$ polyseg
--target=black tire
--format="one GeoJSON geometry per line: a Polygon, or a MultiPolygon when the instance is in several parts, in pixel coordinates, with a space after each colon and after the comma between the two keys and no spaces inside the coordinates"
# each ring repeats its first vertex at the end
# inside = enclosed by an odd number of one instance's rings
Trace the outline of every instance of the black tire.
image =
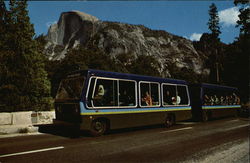
{"type": "Polygon", "coordinates": [[[93,121],[91,125],[91,129],[90,132],[92,136],[100,136],[104,134],[107,130],[107,125],[106,121],[102,120],[97,120],[93,121]]]}
{"type": "Polygon", "coordinates": [[[169,115],[168,114],[165,120],[165,127],[169,128],[170,127],[174,125],[175,123],[175,116],[172,114],[169,115]]]}

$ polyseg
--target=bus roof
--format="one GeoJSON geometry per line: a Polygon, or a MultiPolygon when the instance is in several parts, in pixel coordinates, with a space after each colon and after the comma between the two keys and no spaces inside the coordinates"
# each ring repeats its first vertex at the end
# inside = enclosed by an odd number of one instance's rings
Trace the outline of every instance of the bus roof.
{"type": "Polygon", "coordinates": [[[232,90],[239,90],[235,87],[231,87],[222,85],[212,84],[205,83],[201,83],[200,86],[204,88],[217,89],[232,90]]]}
{"type": "Polygon", "coordinates": [[[156,77],[140,75],[124,73],[112,72],[100,70],[89,69],[87,70],[81,70],[70,73],[68,76],[76,74],[88,74],[90,76],[96,76],[112,78],[126,79],[131,80],[147,81],[156,82],[160,82],[162,83],[167,82],[165,83],[180,84],[187,85],[187,82],[184,80],[173,79],[165,78],[156,77]]]}

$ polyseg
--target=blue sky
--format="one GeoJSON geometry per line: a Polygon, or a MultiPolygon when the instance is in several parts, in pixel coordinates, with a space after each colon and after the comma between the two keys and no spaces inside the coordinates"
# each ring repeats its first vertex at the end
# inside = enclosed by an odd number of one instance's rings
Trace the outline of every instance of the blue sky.
{"type": "Polygon", "coordinates": [[[209,17],[208,10],[211,3],[215,3],[219,12],[221,29],[222,33],[220,36],[222,42],[226,43],[230,43],[234,41],[235,37],[237,37],[239,33],[239,29],[235,27],[235,22],[237,19],[238,9],[234,6],[233,1],[30,1],[28,8],[31,21],[34,25],[36,34],[47,34],[48,28],[49,25],[57,22],[62,12],[77,10],[87,13],[94,16],[103,21],[113,21],[134,24],[141,24],[152,29],[163,30],[179,36],[185,37],[192,40],[196,40],[205,32],[209,32],[207,24],[209,17]]]}

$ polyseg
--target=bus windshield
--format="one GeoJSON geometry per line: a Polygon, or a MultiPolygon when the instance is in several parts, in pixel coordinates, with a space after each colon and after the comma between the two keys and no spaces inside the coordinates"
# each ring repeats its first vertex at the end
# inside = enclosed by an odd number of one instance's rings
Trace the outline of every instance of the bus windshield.
{"type": "Polygon", "coordinates": [[[79,100],[81,95],[82,90],[84,83],[85,78],[83,77],[78,77],[76,78],[68,78],[61,81],[56,97],[56,100],[79,100]]]}

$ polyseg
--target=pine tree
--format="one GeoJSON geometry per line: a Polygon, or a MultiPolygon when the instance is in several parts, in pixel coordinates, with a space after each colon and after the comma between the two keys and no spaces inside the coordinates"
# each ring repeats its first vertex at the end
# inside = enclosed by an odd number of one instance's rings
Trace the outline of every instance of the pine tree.
{"type": "Polygon", "coordinates": [[[6,30],[6,24],[5,26],[6,22],[7,11],[4,0],[0,0],[0,47],[3,47],[4,38],[6,30]]]}
{"type": "Polygon", "coordinates": [[[5,4],[3,0],[0,0],[0,31],[1,33],[0,38],[3,33],[4,29],[5,19],[7,12],[5,4]]]}
{"type": "Polygon", "coordinates": [[[240,11],[239,17],[239,21],[238,19],[236,27],[241,27],[240,29],[241,35],[247,35],[249,38],[250,34],[250,12],[249,1],[247,0],[234,0],[234,4],[240,6],[239,13],[240,11]]]}
{"type": "Polygon", "coordinates": [[[211,64],[209,65],[210,69],[210,82],[219,84],[221,81],[220,73],[223,66],[222,60],[223,56],[221,52],[221,44],[219,36],[220,32],[221,34],[219,23],[219,18],[217,8],[215,4],[213,2],[209,7],[209,16],[210,16],[209,20],[207,24],[209,29],[211,32],[212,33],[207,36],[209,36],[209,40],[207,41],[211,42],[211,49],[212,53],[209,57],[210,62],[211,64]]]}
{"type": "Polygon", "coordinates": [[[2,64],[1,75],[3,76],[2,81],[0,87],[0,93],[1,103],[4,104],[8,111],[25,110],[41,110],[50,109],[51,105],[50,90],[50,83],[47,77],[47,73],[45,70],[44,60],[44,56],[38,51],[38,47],[37,43],[33,38],[35,34],[33,26],[30,22],[27,9],[27,1],[18,1],[10,0],[10,8],[8,22],[6,22],[6,26],[8,26],[8,30],[6,36],[6,40],[4,43],[3,49],[6,53],[1,56],[0,60],[2,64]]]}
{"type": "Polygon", "coordinates": [[[239,12],[240,12],[236,27],[240,27],[240,31],[239,36],[231,46],[228,51],[228,57],[226,62],[227,66],[225,70],[225,78],[227,78],[227,82],[239,88],[241,96],[241,101],[244,103],[249,102],[250,98],[249,94],[250,88],[249,84],[250,82],[250,71],[249,67],[250,59],[249,53],[250,55],[250,45],[249,47],[250,41],[250,15],[249,0],[234,0],[235,5],[240,7],[239,12]]]}
{"type": "Polygon", "coordinates": [[[211,32],[213,37],[218,39],[219,34],[221,33],[219,23],[219,18],[217,8],[215,4],[213,3],[212,3],[209,8],[209,16],[210,16],[209,20],[207,24],[209,29],[211,32]]]}

